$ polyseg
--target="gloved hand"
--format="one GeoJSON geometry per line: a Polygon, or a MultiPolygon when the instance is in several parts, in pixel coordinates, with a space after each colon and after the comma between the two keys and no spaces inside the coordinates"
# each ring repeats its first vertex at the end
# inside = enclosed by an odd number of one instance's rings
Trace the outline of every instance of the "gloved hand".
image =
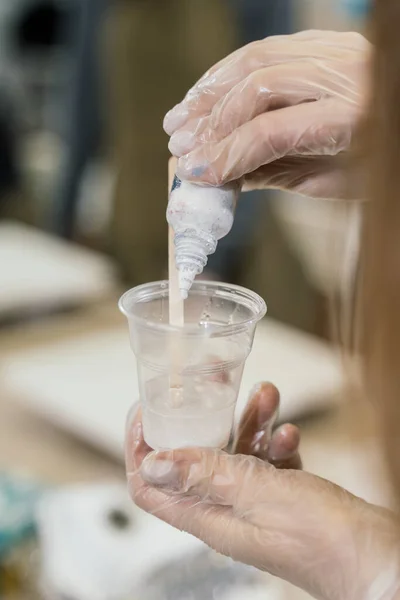
{"type": "MultiPolygon", "coordinates": [[[[140,410],[129,425],[126,451],[127,471],[131,496],[138,506],[176,527],[194,535],[219,552],[290,581],[316,597],[325,600],[393,600],[400,589],[398,539],[396,521],[390,512],[368,504],[329,482],[307,473],[293,469],[280,470],[259,458],[243,454],[230,455],[220,451],[194,449],[154,452],[144,443],[140,410]]],[[[236,447],[241,451],[282,460],[285,467],[292,460],[294,466],[299,466],[298,447],[299,440],[298,431],[287,425],[273,436],[268,448],[272,420],[276,410],[278,396],[273,387],[261,386],[252,401],[241,424],[236,447]]]]}
{"type": "MultiPolygon", "coordinates": [[[[276,387],[270,383],[262,383],[255,386],[250,395],[248,403],[236,431],[233,444],[233,453],[251,455],[266,461],[281,469],[302,469],[302,463],[299,451],[300,433],[297,427],[291,424],[285,424],[273,430],[279,411],[279,393],[276,387]]],[[[141,461],[152,449],[144,442],[141,431],[142,426],[139,406],[135,404],[127,420],[126,445],[126,459],[128,479],[141,461]]]]}
{"type": "Polygon", "coordinates": [[[185,99],[167,114],[164,121],[164,128],[171,137],[169,145],[171,152],[179,158],[177,173],[181,178],[204,184],[219,185],[244,177],[244,189],[271,187],[283,188],[316,197],[342,198],[346,196],[348,185],[343,165],[337,156],[349,150],[354,132],[367,103],[370,44],[358,33],[342,33],[323,31],[307,31],[295,35],[271,37],[245,46],[218,63],[205,74],[186,95],[185,99]]]}

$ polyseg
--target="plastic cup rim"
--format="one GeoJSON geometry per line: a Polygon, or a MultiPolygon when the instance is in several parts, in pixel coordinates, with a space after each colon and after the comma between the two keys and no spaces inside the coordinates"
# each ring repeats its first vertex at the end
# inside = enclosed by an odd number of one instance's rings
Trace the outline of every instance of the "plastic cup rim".
{"type": "MultiPolygon", "coordinates": [[[[267,307],[265,302],[259,294],[239,285],[213,281],[202,280],[193,282],[192,290],[200,287],[217,289],[221,287],[226,289],[226,293],[234,295],[236,293],[247,297],[258,309],[255,314],[248,318],[233,324],[212,325],[207,331],[207,335],[212,337],[219,336],[224,336],[244,331],[261,320],[265,315],[267,311],[267,307]]],[[[120,312],[130,321],[135,321],[145,328],[147,328],[165,333],[178,333],[182,334],[182,328],[165,323],[146,320],[132,313],[126,308],[125,303],[128,297],[132,298],[133,291],[138,300],[143,292],[152,288],[159,291],[164,288],[168,294],[168,280],[160,280],[139,285],[126,291],[119,300],[118,305],[120,312]]],[[[183,335],[204,337],[204,330],[200,330],[196,324],[192,326],[184,326],[183,335]]],[[[221,296],[223,296],[222,289],[221,296]]]]}

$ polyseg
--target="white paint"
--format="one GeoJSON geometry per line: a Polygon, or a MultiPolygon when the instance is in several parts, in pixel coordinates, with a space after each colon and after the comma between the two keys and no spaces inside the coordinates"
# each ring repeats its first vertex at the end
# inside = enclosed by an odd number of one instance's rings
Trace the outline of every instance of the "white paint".
{"type": "MultiPolygon", "coordinates": [[[[228,444],[232,427],[238,391],[235,386],[215,381],[206,381],[200,376],[188,381],[185,387],[174,391],[181,394],[181,401],[176,402],[175,406],[171,405],[169,389],[155,389],[153,394],[149,394],[143,406],[143,431],[145,440],[149,446],[155,449],[171,449],[186,447],[200,447],[223,448],[228,444]]],[[[152,384],[157,383],[153,380],[152,384]]]]}

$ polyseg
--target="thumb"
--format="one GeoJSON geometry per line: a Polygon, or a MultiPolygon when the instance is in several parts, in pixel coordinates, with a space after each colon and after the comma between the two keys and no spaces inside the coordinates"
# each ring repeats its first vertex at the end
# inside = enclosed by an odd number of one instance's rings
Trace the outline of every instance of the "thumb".
{"type": "Polygon", "coordinates": [[[254,501],[254,497],[250,491],[254,489],[267,469],[275,469],[271,465],[267,465],[260,460],[251,456],[237,455],[229,455],[221,451],[200,449],[186,449],[152,453],[146,457],[141,466],[141,477],[149,484],[170,493],[188,496],[195,496],[203,502],[231,507],[234,513],[243,513],[254,501]]]}

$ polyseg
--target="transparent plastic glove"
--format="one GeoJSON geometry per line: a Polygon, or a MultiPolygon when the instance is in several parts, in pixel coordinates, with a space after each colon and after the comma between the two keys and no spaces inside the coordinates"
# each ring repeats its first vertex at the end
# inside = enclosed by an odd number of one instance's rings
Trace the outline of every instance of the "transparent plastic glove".
{"type": "MultiPolygon", "coordinates": [[[[278,390],[272,383],[264,382],[255,386],[250,394],[249,400],[236,430],[233,443],[233,453],[251,455],[266,461],[281,469],[302,469],[302,461],[299,453],[300,435],[299,428],[291,424],[285,424],[273,429],[278,416],[280,399],[278,390]]],[[[128,468],[128,476],[131,470],[133,458],[137,459],[138,455],[135,449],[139,438],[141,450],[140,457],[144,458],[143,448],[146,454],[153,449],[141,442],[141,414],[138,403],[131,410],[127,420],[126,451],[126,461],[128,468]],[[135,431],[137,427],[139,431],[135,431]]]]}
{"type": "Polygon", "coordinates": [[[271,37],[248,45],[238,50],[211,68],[187,94],[184,100],[167,114],[164,121],[164,128],[171,137],[169,145],[171,152],[179,158],[177,173],[181,178],[204,184],[221,185],[233,180],[244,178],[244,189],[271,187],[283,188],[316,197],[344,198],[348,188],[343,166],[337,157],[350,148],[354,131],[367,103],[368,68],[371,46],[360,34],[322,31],[307,31],[295,35],[271,37]]]}
{"type": "Polygon", "coordinates": [[[233,453],[238,454],[251,455],[266,461],[281,469],[302,469],[302,464],[299,452],[300,438],[299,428],[291,424],[285,424],[273,430],[279,411],[279,393],[276,387],[270,383],[261,383],[253,388],[246,408],[238,425],[233,445],[233,453]]]}
{"type": "MultiPolygon", "coordinates": [[[[316,597],[327,600],[391,600],[397,597],[400,584],[397,522],[391,512],[370,505],[331,483],[310,474],[295,469],[281,470],[259,458],[244,454],[230,455],[221,451],[190,449],[154,453],[143,441],[140,410],[128,427],[126,454],[129,489],[134,502],[140,507],[176,527],[194,535],[219,552],[290,581],[316,597]]],[[[267,459],[269,454],[279,455],[284,466],[294,459],[299,467],[298,448],[299,438],[298,431],[290,425],[286,435],[271,435],[271,428],[277,406],[277,394],[272,386],[261,386],[253,397],[239,429],[236,447],[267,459]],[[267,420],[258,419],[263,413],[267,420]],[[277,442],[272,453],[274,438],[277,442]]]]}

